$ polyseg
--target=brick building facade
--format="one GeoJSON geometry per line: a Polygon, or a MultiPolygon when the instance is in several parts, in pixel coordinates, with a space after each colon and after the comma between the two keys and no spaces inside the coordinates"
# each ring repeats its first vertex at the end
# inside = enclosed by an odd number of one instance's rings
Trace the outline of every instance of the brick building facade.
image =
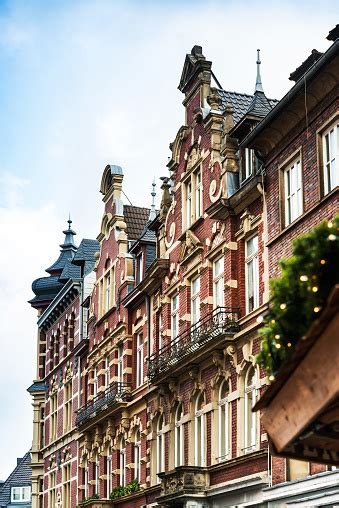
{"type": "Polygon", "coordinates": [[[169,176],[163,178],[160,211],[122,204],[123,170],[118,166],[107,166],[103,173],[100,190],[103,196],[104,210],[98,242],[91,241],[91,257],[86,259],[83,241],[78,250],[74,247],[72,230],[67,230],[60,261],[48,269],[50,277],[32,287],[38,296],[30,303],[39,310],[38,379],[31,388],[34,408],[33,479],[33,508],[37,507],[39,491],[46,506],[74,507],[81,502],[98,507],[115,505],[121,507],[162,506],[177,507],[284,506],[288,493],[277,493],[273,486],[311,474],[327,475],[325,466],[271,458],[266,433],[252,407],[268,380],[254,362],[260,346],[258,317],[266,310],[269,298],[268,278],[278,275],[278,259],[289,254],[292,239],[323,219],[332,217],[338,206],[338,75],[338,33],[332,30],[332,46],[315,60],[309,59],[291,75],[298,81],[280,102],[266,98],[261,81],[259,53],[254,95],[223,91],[200,47],[195,46],[185,60],[179,87],[184,96],[185,121],[170,146],[169,176]],[[47,297],[41,295],[53,277],[53,289],[47,297]],[[38,435],[45,423],[45,443],[38,435]],[[93,290],[84,283],[87,276],[93,285],[93,290]]]}

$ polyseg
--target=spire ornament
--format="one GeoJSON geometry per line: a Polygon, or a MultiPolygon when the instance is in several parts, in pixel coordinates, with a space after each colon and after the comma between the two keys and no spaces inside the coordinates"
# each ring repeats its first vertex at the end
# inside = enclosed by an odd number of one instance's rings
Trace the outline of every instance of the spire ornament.
{"type": "Polygon", "coordinates": [[[261,77],[260,70],[261,61],[260,58],[260,49],[257,49],[257,62],[256,60],[257,68],[257,75],[256,79],[255,92],[253,93],[260,92],[264,93],[261,77]]]}
{"type": "Polygon", "coordinates": [[[150,209],[149,220],[151,221],[155,219],[156,215],[155,205],[156,189],[155,191],[156,187],[155,179],[154,178],[152,185],[152,190],[151,194],[152,198],[151,211],[150,209]]]}

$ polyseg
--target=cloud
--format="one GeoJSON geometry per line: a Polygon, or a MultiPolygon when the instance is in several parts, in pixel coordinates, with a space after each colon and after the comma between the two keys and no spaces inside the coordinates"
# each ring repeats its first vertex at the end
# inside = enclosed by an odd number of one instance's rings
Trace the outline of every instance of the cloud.
{"type": "Polygon", "coordinates": [[[30,285],[56,257],[65,221],[70,210],[79,237],[96,237],[103,208],[99,188],[102,172],[107,163],[120,163],[125,173],[124,190],[134,204],[149,205],[151,201],[150,191],[153,178],[167,173],[168,146],[184,121],[183,97],[177,88],[185,56],[194,44],[201,44],[207,58],[213,60],[213,69],[225,89],[251,93],[254,89],[256,49],[261,47],[263,84],[267,96],[279,98],[292,86],[287,77],[306,57],[311,49],[325,50],[329,44],[325,39],[336,18],[337,2],[326,0],[321,4],[311,2],[225,1],[147,1],[77,0],[71,1],[14,0],[0,3],[0,64],[2,71],[0,86],[0,140],[1,145],[0,228],[3,247],[0,251],[0,268],[2,328],[0,341],[1,357],[6,359],[0,374],[0,382],[7,387],[0,396],[6,403],[6,417],[1,419],[2,452],[0,456],[0,478],[9,473],[17,455],[23,455],[31,440],[31,414],[29,398],[25,391],[35,374],[35,313],[26,302],[31,296],[30,285]]]}

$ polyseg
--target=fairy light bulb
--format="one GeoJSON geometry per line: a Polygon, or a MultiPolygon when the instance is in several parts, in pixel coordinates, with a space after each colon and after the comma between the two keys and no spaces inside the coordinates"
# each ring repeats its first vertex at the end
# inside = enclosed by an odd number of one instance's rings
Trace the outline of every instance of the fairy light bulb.
{"type": "Polygon", "coordinates": [[[280,308],[281,310],[285,310],[287,306],[286,303],[282,303],[281,305],[280,303],[280,308]]]}
{"type": "Polygon", "coordinates": [[[300,281],[304,282],[308,281],[308,276],[306,275],[301,275],[300,277],[300,281]]]}

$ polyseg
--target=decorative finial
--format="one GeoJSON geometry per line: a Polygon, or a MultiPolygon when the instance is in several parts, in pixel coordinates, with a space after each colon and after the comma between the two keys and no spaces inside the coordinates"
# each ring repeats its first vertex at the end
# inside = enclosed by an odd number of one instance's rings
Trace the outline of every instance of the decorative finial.
{"type": "Polygon", "coordinates": [[[150,221],[155,219],[156,215],[155,206],[156,188],[155,177],[152,184],[152,190],[151,194],[152,198],[152,202],[151,207],[149,219],[150,221]]]}
{"type": "Polygon", "coordinates": [[[69,217],[67,221],[69,225],[68,229],[70,230],[71,228],[72,221],[70,215],[70,211],[69,213],[69,217]]]}
{"type": "Polygon", "coordinates": [[[264,93],[264,92],[261,79],[260,68],[261,61],[260,58],[260,49],[257,49],[257,63],[256,61],[257,67],[257,73],[255,89],[255,94],[256,92],[260,92],[264,93]]]}

